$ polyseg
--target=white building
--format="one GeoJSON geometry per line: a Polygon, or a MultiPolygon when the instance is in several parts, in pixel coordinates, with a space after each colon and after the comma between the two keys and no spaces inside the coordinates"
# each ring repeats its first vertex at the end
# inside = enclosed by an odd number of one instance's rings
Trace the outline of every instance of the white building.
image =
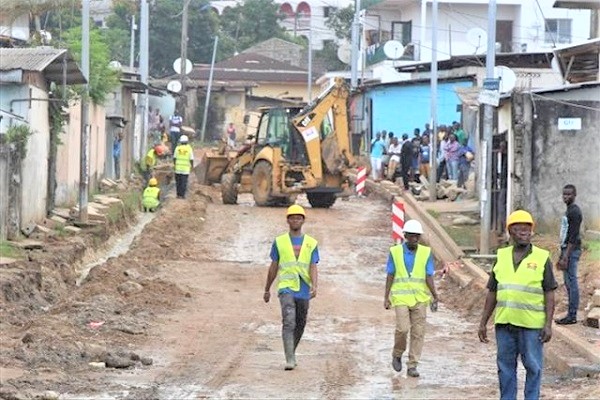
{"type": "MultiPolygon", "coordinates": [[[[496,33],[496,53],[546,52],[566,44],[581,42],[590,39],[590,10],[553,8],[555,0],[497,0],[496,33]]],[[[400,41],[406,48],[404,55],[395,65],[413,61],[431,61],[432,35],[432,0],[385,0],[372,6],[364,13],[363,24],[363,50],[366,54],[365,60],[366,66],[378,63],[387,58],[383,54],[382,46],[389,40],[400,41]]],[[[484,54],[487,50],[488,0],[438,0],[437,40],[438,59],[445,59],[457,55],[484,54]]]]}

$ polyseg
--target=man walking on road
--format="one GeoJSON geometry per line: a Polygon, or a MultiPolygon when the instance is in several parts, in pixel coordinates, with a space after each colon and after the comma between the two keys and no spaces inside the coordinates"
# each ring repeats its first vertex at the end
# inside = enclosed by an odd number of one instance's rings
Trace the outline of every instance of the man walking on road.
{"type": "Polygon", "coordinates": [[[282,333],[283,343],[286,360],[285,370],[293,370],[296,366],[295,351],[303,334],[305,328],[310,299],[315,297],[317,293],[317,264],[319,260],[319,254],[316,240],[310,236],[302,233],[302,228],[306,215],[304,208],[298,205],[291,205],[287,211],[287,221],[290,231],[277,237],[273,243],[271,250],[271,262],[268,272],[263,299],[268,303],[270,299],[270,287],[277,276],[278,280],[278,294],[280,302],[282,315],[282,333]]]}
{"type": "Polygon", "coordinates": [[[561,221],[560,240],[561,253],[559,260],[556,265],[558,270],[563,270],[564,283],[568,294],[568,311],[566,316],[555,321],[557,324],[564,325],[575,324],[577,321],[577,312],[579,305],[579,293],[577,273],[578,262],[581,255],[581,247],[580,228],[583,218],[582,213],[579,207],[575,202],[576,194],[576,186],[569,184],[563,188],[562,198],[567,207],[566,212],[561,221]]]}
{"type": "Polygon", "coordinates": [[[543,367],[543,343],[550,341],[552,334],[551,326],[554,309],[554,291],[557,286],[553,273],[549,252],[533,245],[530,241],[534,226],[533,217],[525,210],[517,210],[507,217],[507,226],[513,245],[498,249],[496,263],[493,268],[487,286],[489,291],[486,298],[478,333],[481,342],[487,343],[487,323],[495,307],[495,327],[497,347],[497,361],[500,391],[500,400],[517,399],[517,359],[519,355],[526,371],[524,394],[525,399],[530,400],[539,399],[543,367]]]}
{"type": "Polygon", "coordinates": [[[392,365],[395,371],[400,372],[402,368],[402,356],[407,347],[407,340],[410,331],[410,346],[407,367],[407,375],[411,377],[420,377],[417,367],[423,349],[426,321],[426,309],[432,294],[433,298],[430,307],[433,312],[437,311],[438,303],[438,297],[433,280],[434,266],[431,248],[418,243],[423,231],[420,221],[408,220],[404,226],[405,243],[396,245],[390,248],[387,264],[387,275],[384,299],[384,306],[387,310],[394,306],[396,317],[395,342],[392,357],[392,365]]]}
{"type": "Polygon", "coordinates": [[[174,164],[177,198],[184,199],[186,194],[189,175],[193,166],[194,157],[193,156],[193,150],[189,142],[187,135],[182,135],[179,139],[179,145],[175,148],[174,157],[174,164]]]}

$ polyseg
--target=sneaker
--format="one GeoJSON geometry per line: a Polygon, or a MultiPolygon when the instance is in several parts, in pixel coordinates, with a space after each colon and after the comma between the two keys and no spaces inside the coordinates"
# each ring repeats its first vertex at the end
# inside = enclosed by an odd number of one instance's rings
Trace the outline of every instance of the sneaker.
{"type": "Polygon", "coordinates": [[[565,316],[565,317],[558,319],[555,320],[556,324],[561,325],[568,325],[575,324],[577,323],[577,319],[573,317],[571,317],[565,316]]]}
{"type": "Polygon", "coordinates": [[[393,357],[392,365],[394,370],[399,373],[402,369],[402,364],[401,357],[393,357]]]}
{"type": "Polygon", "coordinates": [[[412,367],[407,370],[407,374],[408,376],[416,378],[420,376],[419,372],[417,371],[416,367],[412,367]]]}

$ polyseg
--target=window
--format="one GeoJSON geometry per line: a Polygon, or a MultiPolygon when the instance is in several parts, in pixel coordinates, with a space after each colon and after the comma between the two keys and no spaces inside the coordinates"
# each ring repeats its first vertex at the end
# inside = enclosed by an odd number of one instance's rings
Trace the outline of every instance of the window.
{"type": "Polygon", "coordinates": [[[338,10],[337,9],[336,7],[329,6],[325,6],[327,7],[323,7],[323,17],[328,18],[334,13],[338,10]]]}
{"type": "Polygon", "coordinates": [[[401,42],[405,46],[412,41],[412,21],[396,21],[392,23],[392,39],[401,42]]]}
{"type": "Polygon", "coordinates": [[[545,24],[545,43],[571,43],[571,27],[572,19],[546,19],[545,24]]]}

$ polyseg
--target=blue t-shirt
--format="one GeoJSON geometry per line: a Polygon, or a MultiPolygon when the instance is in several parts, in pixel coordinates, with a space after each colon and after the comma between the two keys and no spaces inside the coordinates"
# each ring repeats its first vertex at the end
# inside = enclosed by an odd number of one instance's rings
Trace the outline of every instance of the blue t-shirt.
{"type": "MultiPolygon", "coordinates": [[[[406,243],[402,244],[404,252],[403,251],[404,259],[404,263],[407,270],[408,274],[411,274],[413,269],[416,252],[409,250],[406,243]]],[[[433,276],[435,271],[434,266],[433,258],[433,254],[431,253],[427,261],[426,268],[426,276],[433,276]]],[[[388,257],[387,264],[387,274],[395,275],[395,267],[391,253],[390,253],[388,257]]]]}
{"type": "Polygon", "coordinates": [[[421,154],[421,164],[428,164],[430,160],[430,146],[428,145],[421,145],[421,150],[420,148],[421,154]]]}
{"type": "Polygon", "coordinates": [[[121,141],[116,139],[115,139],[113,143],[113,157],[120,157],[121,149],[121,141]]]}
{"type": "Polygon", "coordinates": [[[383,154],[385,150],[385,143],[380,139],[372,143],[371,156],[371,157],[376,158],[382,158],[383,154]]]}
{"type": "MultiPolygon", "coordinates": [[[[300,290],[296,292],[288,288],[283,289],[279,290],[279,293],[289,293],[293,294],[295,298],[308,300],[310,297],[310,288],[308,284],[300,277],[300,290]]],[[[297,258],[298,256],[304,239],[304,235],[295,237],[290,235],[292,245],[297,258]]],[[[279,261],[279,254],[275,240],[272,245],[270,256],[273,261],[279,261]]],[[[318,247],[315,247],[311,255],[311,264],[316,264],[320,261],[318,247]]]]}

